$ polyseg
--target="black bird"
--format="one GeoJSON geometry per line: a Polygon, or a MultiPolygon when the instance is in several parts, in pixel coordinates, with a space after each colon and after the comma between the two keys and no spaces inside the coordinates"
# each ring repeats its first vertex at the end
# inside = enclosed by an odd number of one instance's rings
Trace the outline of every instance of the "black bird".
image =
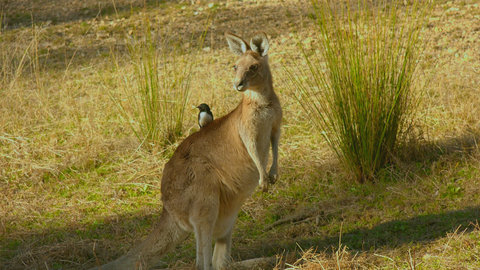
{"type": "Polygon", "coordinates": [[[196,107],[199,109],[198,119],[198,123],[200,128],[204,127],[204,126],[213,121],[213,115],[211,111],[210,112],[210,108],[207,104],[203,103],[196,107]]]}

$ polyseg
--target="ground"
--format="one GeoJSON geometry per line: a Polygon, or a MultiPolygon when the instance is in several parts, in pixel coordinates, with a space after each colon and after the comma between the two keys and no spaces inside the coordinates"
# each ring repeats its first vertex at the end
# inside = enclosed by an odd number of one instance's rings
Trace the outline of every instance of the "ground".
{"type": "MultiPolygon", "coordinates": [[[[286,267],[305,269],[480,269],[480,153],[477,143],[480,131],[480,3],[472,0],[436,2],[423,32],[425,39],[424,56],[416,86],[422,97],[412,135],[400,145],[399,157],[373,183],[357,184],[349,178],[319,132],[312,125],[284,81],[283,68],[299,61],[298,41],[309,47],[316,40],[309,1],[253,1],[179,2],[122,0],[70,1],[68,8],[58,0],[8,1],[0,3],[3,21],[0,36],[0,195],[0,269],[84,269],[121,255],[147,234],[161,211],[159,183],[163,166],[179,142],[162,148],[144,149],[120,115],[111,97],[132,86],[133,74],[126,47],[148,17],[154,32],[161,32],[173,40],[183,40],[186,49],[199,47],[194,39],[208,27],[205,41],[196,53],[198,64],[194,71],[189,108],[204,102],[209,104],[217,117],[235,108],[240,96],[232,90],[231,66],[235,58],[228,50],[223,34],[227,29],[247,38],[257,31],[265,31],[270,39],[269,57],[276,91],[280,97],[284,112],[280,153],[280,180],[266,193],[257,192],[244,205],[237,221],[233,238],[233,259],[238,260],[276,255],[279,269],[286,267]]],[[[194,241],[192,237],[164,259],[172,267],[190,267],[194,260],[194,241]]],[[[196,130],[196,110],[187,111],[184,137],[196,130]]]]}

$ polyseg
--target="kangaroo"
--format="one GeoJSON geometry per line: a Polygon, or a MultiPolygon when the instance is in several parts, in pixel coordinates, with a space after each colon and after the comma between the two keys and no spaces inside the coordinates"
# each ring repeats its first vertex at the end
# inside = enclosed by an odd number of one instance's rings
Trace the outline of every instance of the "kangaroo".
{"type": "Polygon", "coordinates": [[[267,191],[269,183],[274,183],[277,178],[278,147],[282,114],[280,102],[273,88],[267,53],[269,48],[268,40],[264,33],[259,33],[252,38],[249,44],[240,37],[230,33],[224,33],[231,51],[240,56],[233,67],[235,75],[234,89],[243,93],[243,99],[235,109],[226,115],[213,121],[185,139],[178,147],[164,168],[161,186],[163,210],[158,223],[153,232],[139,245],[120,258],[96,269],[146,269],[187,237],[189,232],[194,232],[196,240],[196,268],[200,270],[225,269],[230,262],[230,257],[232,229],[242,204],[254,191],[259,183],[263,191],[267,191]],[[270,143],[272,147],[272,164],[268,174],[266,170],[269,154],[270,143]],[[212,252],[212,240],[215,244],[212,252]]]}

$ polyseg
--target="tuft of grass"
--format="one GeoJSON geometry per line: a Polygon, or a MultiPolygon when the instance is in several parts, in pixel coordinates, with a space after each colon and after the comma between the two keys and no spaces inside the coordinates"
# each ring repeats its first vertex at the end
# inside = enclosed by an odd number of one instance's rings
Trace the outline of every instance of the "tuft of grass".
{"type": "MultiPolygon", "coordinates": [[[[128,46],[129,55],[133,65],[134,83],[133,88],[125,84],[124,93],[124,98],[113,98],[122,116],[128,123],[135,136],[148,148],[155,146],[161,146],[173,143],[183,134],[183,125],[185,112],[190,96],[190,88],[192,77],[192,72],[196,62],[194,53],[184,54],[181,43],[170,39],[167,33],[162,33],[155,35],[147,18],[144,24],[144,36],[141,40],[133,39],[128,46]]],[[[130,80],[126,75],[123,80],[130,80]]]]}
{"type": "Polygon", "coordinates": [[[401,6],[398,1],[383,1],[375,7],[365,1],[359,1],[356,6],[349,1],[345,4],[339,4],[335,1],[313,1],[314,14],[317,43],[311,44],[311,50],[299,45],[307,68],[298,70],[286,67],[287,81],[296,89],[295,96],[305,111],[340,159],[359,182],[373,180],[377,172],[386,166],[390,155],[394,153],[397,140],[401,132],[405,130],[413,118],[418,99],[412,86],[417,75],[416,71],[420,54],[420,32],[427,6],[418,2],[406,7],[401,6]]]}

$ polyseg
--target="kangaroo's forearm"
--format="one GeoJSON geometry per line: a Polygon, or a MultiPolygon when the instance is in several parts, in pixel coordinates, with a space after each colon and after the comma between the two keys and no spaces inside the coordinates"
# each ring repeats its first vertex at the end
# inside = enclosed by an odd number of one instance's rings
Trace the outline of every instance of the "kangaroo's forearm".
{"type": "Polygon", "coordinates": [[[254,143],[251,143],[247,144],[247,150],[255,165],[259,173],[261,180],[265,175],[266,177],[266,164],[263,164],[262,159],[258,151],[257,145],[254,143]]]}
{"type": "Polygon", "coordinates": [[[272,164],[270,170],[270,175],[275,175],[277,174],[278,162],[278,150],[280,134],[280,129],[275,129],[277,130],[273,130],[271,137],[272,157],[272,164]]]}
{"type": "Polygon", "coordinates": [[[272,143],[272,164],[270,168],[270,172],[277,172],[278,164],[278,142],[274,143],[272,143]]]}

